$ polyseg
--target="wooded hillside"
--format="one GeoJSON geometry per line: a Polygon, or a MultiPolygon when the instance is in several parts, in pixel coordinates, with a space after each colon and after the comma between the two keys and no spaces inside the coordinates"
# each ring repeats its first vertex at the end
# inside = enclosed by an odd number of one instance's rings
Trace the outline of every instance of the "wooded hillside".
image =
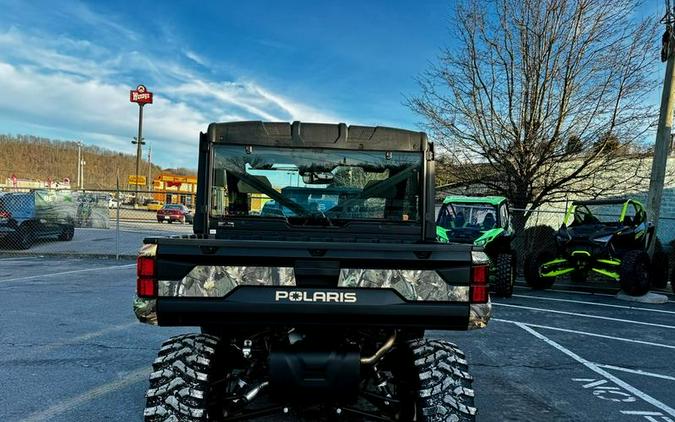
{"type": "MultiPolygon", "coordinates": [[[[51,176],[52,180],[62,180],[67,177],[75,188],[77,180],[77,165],[78,147],[76,142],[54,140],[28,135],[0,135],[0,183],[4,183],[5,179],[14,175],[20,179],[48,180],[51,176]]],[[[116,176],[119,170],[121,188],[125,186],[127,176],[135,174],[135,155],[126,154],[91,145],[83,145],[82,150],[83,158],[86,162],[84,173],[85,188],[94,189],[113,189],[116,184],[116,176]]],[[[163,169],[167,172],[185,175],[193,175],[196,173],[188,169],[163,169]]],[[[142,160],[140,174],[148,176],[148,164],[147,160],[142,160]]],[[[153,177],[163,171],[160,166],[152,165],[152,171],[153,177]]]]}

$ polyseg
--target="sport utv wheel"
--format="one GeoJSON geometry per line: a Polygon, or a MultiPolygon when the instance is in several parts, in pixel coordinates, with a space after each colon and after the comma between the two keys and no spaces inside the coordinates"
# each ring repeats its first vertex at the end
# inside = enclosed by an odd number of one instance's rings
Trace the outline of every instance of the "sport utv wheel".
{"type": "Polygon", "coordinates": [[[515,265],[513,256],[510,254],[499,254],[495,261],[495,295],[498,297],[503,297],[508,298],[512,296],[515,279],[515,265]]]}
{"type": "Polygon", "coordinates": [[[417,420],[423,422],[464,422],[475,421],[476,409],[474,405],[474,391],[472,387],[472,377],[468,371],[468,366],[463,352],[452,343],[440,340],[426,339],[409,341],[408,345],[414,360],[414,370],[418,381],[416,393],[417,405],[417,420]]]}
{"type": "Polygon", "coordinates": [[[153,365],[153,371],[150,376],[150,386],[146,394],[147,401],[144,416],[146,422],[167,421],[183,422],[192,421],[206,421],[218,415],[209,415],[209,390],[216,356],[220,341],[218,337],[202,334],[188,334],[174,337],[164,342],[153,365]]]}
{"type": "Polygon", "coordinates": [[[666,288],[668,280],[669,266],[669,258],[658,238],[656,240],[654,254],[651,262],[649,274],[651,285],[656,288],[666,288]]]}
{"type": "Polygon", "coordinates": [[[620,270],[620,284],[623,291],[627,294],[633,296],[641,296],[647,293],[650,288],[649,265],[649,257],[646,252],[639,250],[631,250],[624,254],[620,270]]]}
{"type": "Polygon", "coordinates": [[[526,259],[524,271],[525,279],[529,287],[540,290],[549,288],[554,284],[556,277],[542,277],[540,274],[540,269],[541,265],[554,259],[555,255],[551,252],[547,251],[542,251],[534,256],[531,256],[526,259]]]}

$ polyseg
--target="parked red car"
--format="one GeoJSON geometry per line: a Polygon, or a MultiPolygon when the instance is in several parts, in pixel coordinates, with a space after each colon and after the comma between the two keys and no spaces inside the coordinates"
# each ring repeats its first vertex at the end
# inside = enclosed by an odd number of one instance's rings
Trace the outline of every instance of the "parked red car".
{"type": "Polygon", "coordinates": [[[161,223],[165,221],[169,223],[176,222],[187,223],[192,224],[194,217],[192,213],[185,205],[179,204],[165,204],[162,208],[157,211],[157,221],[161,223]]]}

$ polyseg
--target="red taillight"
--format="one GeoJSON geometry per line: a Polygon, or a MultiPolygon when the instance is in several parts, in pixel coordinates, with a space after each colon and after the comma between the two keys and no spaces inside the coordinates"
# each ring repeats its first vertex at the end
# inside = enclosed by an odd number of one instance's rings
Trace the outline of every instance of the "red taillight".
{"type": "Polygon", "coordinates": [[[488,279],[489,271],[487,265],[480,265],[471,267],[471,276],[470,299],[470,303],[487,303],[489,298],[489,290],[488,279]]]}
{"type": "Polygon", "coordinates": [[[8,219],[12,217],[12,214],[10,212],[6,211],[0,211],[0,218],[6,218],[8,219]]]}
{"type": "Polygon", "coordinates": [[[157,297],[156,269],[156,262],[154,258],[141,256],[137,258],[137,295],[140,297],[157,297]]]}

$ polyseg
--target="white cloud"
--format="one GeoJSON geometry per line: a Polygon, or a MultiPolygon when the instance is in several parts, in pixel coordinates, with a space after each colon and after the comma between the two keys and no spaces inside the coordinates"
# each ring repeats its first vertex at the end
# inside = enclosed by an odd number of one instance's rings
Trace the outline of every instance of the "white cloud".
{"type": "Polygon", "coordinates": [[[202,66],[207,67],[209,66],[209,61],[205,58],[202,56],[191,50],[188,49],[184,51],[185,56],[189,59],[202,66]]]}
{"type": "MultiPolygon", "coordinates": [[[[129,88],[122,85],[115,85],[95,80],[82,81],[68,74],[42,74],[31,68],[21,68],[5,63],[0,63],[0,90],[4,95],[0,97],[0,113],[9,113],[20,116],[24,123],[69,130],[74,133],[82,133],[84,142],[91,140],[107,141],[118,139],[121,145],[127,144],[136,133],[137,125],[137,106],[129,102],[129,88]]],[[[157,145],[161,155],[168,157],[179,151],[183,152],[195,146],[199,130],[204,130],[209,120],[202,114],[183,103],[159,97],[154,104],[146,106],[144,120],[145,129],[144,137],[157,145]]],[[[107,143],[94,142],[101,146],[110,147],[107,143]]],[[[183,164],[194,166],[194,162],[183,164]]]]}
{"type": "MultiPolygon", "coordinates": [[[[14,121],[17,126],[53,128],[55,133],[72,133],[74,137],[101,146],[130,152],[129,142],[136,133],[138,107],[129,102],[129,90],[138,82],[145,82],[155,93],[155,103],[145,108],[144,137],[153,143],[153,155],[163,162],[196,168],[196,148],[199,130],[205,130],[210,121],[247,120],[265,120],[278,121],[299,120],[337,122],[337,117],[272,92],[252,81],[219,81],[202,76],[184,64],[161,57],[153,57],[127,46],[122,50],[98,45],[91,41],[52,36],[37,32],[27,33],[12,27],[0,34],[0,112],[5,122],[14,121]]],[[[69,12],[91,24],[99,23],[101,18],[84,6],[69,12]]],[[[109,21],[104,27],[122,33],[132,45],[137,34],[109,21]]],[[[188,49],[179,49],[189,59],[203,66],[208,66],[208,60],[188,49]]]]}

